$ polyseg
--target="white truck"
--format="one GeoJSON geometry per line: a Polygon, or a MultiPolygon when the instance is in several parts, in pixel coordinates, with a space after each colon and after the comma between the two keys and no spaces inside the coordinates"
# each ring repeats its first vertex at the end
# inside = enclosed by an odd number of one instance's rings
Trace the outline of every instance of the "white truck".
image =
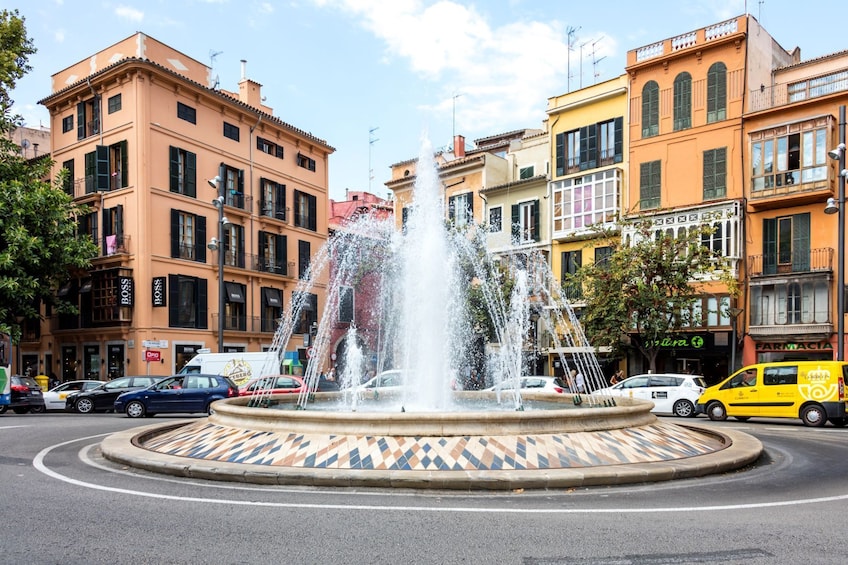
{"type": "Polygon", "coordinates": [[[178,374],[192,374],[196,373],[220,375],[229,377],[240,388],[252,378],[266,375],[279,374],[283,372],[276,353],[267,351],[265,352],[240,352],[218,353],[200,352],[194,357],[180,370],[178,374]]]}

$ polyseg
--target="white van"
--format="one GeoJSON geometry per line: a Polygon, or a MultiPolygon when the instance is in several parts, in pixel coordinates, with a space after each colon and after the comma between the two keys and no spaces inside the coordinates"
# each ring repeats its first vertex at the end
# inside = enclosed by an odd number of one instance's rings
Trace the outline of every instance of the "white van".
{"type": "Polygon", "coordinates": [[[229,377],[239,388],[253,378],[269,374],[283,373],[276,352],[261,352],[199,353],[194,357],[180,370],[178,374],[193,374],[197,373],[221,375],[229,377]]]}

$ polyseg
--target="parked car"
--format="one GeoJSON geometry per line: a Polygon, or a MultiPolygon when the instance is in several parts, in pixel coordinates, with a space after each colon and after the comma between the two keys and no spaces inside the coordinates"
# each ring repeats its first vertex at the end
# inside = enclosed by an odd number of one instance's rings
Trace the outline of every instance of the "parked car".
{"type": "MultiPolygon", "coordinates": [[[[519,378],[519,392],[538,392],[560,394],[566,392],[568,389],[559,377],[547,376],[524,376],[519,378]]],[[[513,390],[515,386],[515,380],[508,380],[482,390],[489,391],[502,391],[513,390]]]]}
{"type": "Polygon", "coordinates": [[[632,376],[610,387],[597,390],[592,394],[636,398],[653,402],[654,407],[651,412],[670,414],[681,417],[694,417],[698,413],[696,408],[699,398],[706,388],[706,383],[703,377],[685,374],[663,373],[632,376]]]}
{"type": "Polygon", "coordinates": [[[65,407],[66,411],[72,411],[85,414],[97,411],[109,411],[113,409],[115,399],[122,393],[137,389],[145,388],[155,383],[163,377],[159,376],[124,376],[105,382],[90,390],[67,394],[65,407]]]}
{"type": "Polygon", "coordinates": [[[34,378],[27,376],[14,375],[10,377],[10,395],[11,401],[9,405],[0,406],[0,414],[5,413],[10,408],[17,414],[22,414],[30,412],[35,413],[40,413],[45,411],[45,407],[42,390],[34,378]]]}
{"type": "Polygon", "coordinates": [[[357,387],[358,390],[368,392],[379,390],[386,390],[399,389],[404,385],[402,371],[397,369],[393,369],[384,371],[372,377],[357,387]]]}
{"type": "Polygon", "coordinates": [[[93,389],[103,384],[103,381],[95,380],[76,380],[62,383],[43,393],[44,402],[46,410],[64,410],[66,406],[66,399],[69,394],[93,389]]]}
{"type": "Polygon", "coordinates": [[[299,394],[305,385],[304,379],[300,376],[286,375],[268,375],[266,376],[254,378],[249,381],[239,389],[239,396],[248,396],[260,393],[263,394],[299,394]]]}
{"type": "Polygon", "coordinates": [[[113,406],[115,412],[124,412],[129,418],[152,417],[159,413],[194,413],[199,412],[212,413],[211,403],[224,398],[238,397],[239,389],[230,378],[219,375],[197,374],[188,374],[167,377],[146,388],[123,393],[115,399],[113,406]]]}

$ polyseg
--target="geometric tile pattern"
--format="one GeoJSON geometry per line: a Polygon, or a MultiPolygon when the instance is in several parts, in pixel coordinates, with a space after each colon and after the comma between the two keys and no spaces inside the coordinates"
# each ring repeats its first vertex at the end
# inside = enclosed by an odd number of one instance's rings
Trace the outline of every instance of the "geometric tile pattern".
{"type": "Polygon", "coordinates": [[[147,439],[142,448],[169,455],[204,460],[280,467],[373,470],[455,471],[460,470],[531,470],[562,469],[675,460],[712,453],[727,447],[719,438],[676,425],[669,425],[660,421],[640,427],[601,431],[507,436],[409,437],[364,436],[256,431],[221,426],[200,420],[147,439]]]}

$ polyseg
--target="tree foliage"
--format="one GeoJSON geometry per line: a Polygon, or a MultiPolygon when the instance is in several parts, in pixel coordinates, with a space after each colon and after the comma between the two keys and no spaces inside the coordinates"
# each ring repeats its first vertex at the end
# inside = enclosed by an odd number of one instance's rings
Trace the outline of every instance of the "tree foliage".
{"type": "Polygon", "coordinates": [[[656,228],[651,221],[640,221],[623,230],[624,224],[603,235],[611,249],[611,255],[603,262],[583,266],[573,278],[562,282],[583,288],[586,307],[581,321],[591,343],[596,346],[608,346],[617,355],[621,355],[629,344],[647,358],[650,370],[656,370],[656,359],[663,339],[682,329],[690,329],[699,323],[692,317],[705,314],[692,306],[703,295],[698,281],[719,280],[725,284],[733,297],[737,294],[737,283],[730,275],[725,259],[702,244],[702,238],[712,232],[712,228],[706,226],[679,234],[673,234],[656,228]],[[630,241],[622,241],[617,233],[630,233],[630,241]]]}
{"type": "Polygon", "coordinates": [[[13,114],[10,94],[17,80],[30,70],[27,57],[35,52],[32,41],[26,37],[24,21],[16,11],[3,10],[0,14],[0,146],[0,331],[11,334],[16,342],[20,336],[20,324],[24,319],[39,319],[38,303],[42,301],[54,304],[58,312],[73,311],[74,306],[57,298],[54,290],[75,271],[88,268],[90,259],[96,255],[97,249],[91,238],[77,238],[75,218],[85,210],[73,204],[71,197],[61,190],[61,177],[53,183],[48,181],[52,163],[46,158],[25,159],[10,138],[11,132],[22,123],[21,117],[13,114]]]}

